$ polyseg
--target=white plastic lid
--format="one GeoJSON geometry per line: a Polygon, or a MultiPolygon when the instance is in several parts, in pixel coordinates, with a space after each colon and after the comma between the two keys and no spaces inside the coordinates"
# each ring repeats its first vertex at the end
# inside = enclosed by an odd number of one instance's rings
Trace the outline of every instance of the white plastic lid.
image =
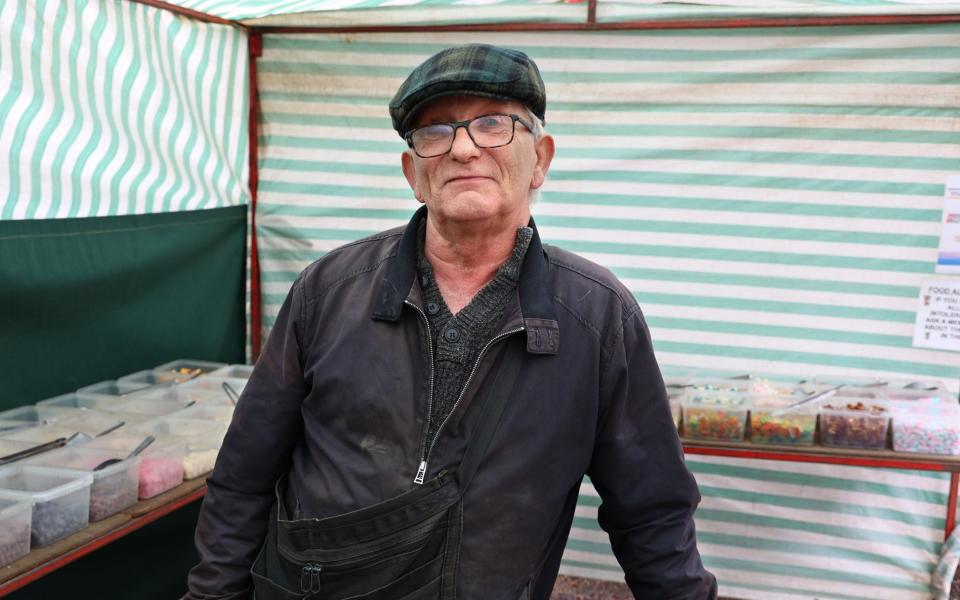
{"type": "Polygon", "coordinates": [[[36,503],[46,502],[90,486],[94,480],[92,474],[74,470],[19,464],[0,467],[0,496],[27,498],[36,503]]]}

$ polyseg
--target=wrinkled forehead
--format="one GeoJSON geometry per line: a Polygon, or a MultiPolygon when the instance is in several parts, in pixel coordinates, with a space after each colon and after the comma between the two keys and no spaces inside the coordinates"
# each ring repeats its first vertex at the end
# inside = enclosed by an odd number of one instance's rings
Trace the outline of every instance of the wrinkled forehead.
{"type": "Polygon", "coordinates": [[[514,114],[526,117],[527,110],[521,102],[514,100],[508,100],[472,95],[450,95],[437,98],[425,104],[413,117],[414,126],[418,127],[429,124],[467,120],[480,115],[493,113],[514,114]]]}

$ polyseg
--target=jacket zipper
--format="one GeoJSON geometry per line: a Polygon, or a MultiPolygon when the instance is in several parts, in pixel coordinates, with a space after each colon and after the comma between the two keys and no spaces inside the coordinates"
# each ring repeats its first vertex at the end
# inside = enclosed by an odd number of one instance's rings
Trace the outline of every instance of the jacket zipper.
{"type": "MultiPolygon", "coordinates": [[[[495,343],[516,333],[523,331],[523,326],[515,329],[502,333],[488,341],[481,350],[456,401],[448,414],[441,423],[436,432],[432,440],[429,440],[429,444],[426,451],[421,460],[414,483],[423,485],[429,457],[432,450],[444,427],[454,413],[469,388],[478,366],[488,349],[495,343]]],[[[431,362],[431,397],[432,395],[432,381],[433,375],[431,362]]],[[[430,416],[428,416],[428,433],[430,416]]]]}
{"type": "MultiPolygon", "coordinates": [[[[428,319],[423,310],[408,300],[404,300],[405,303],[416,310],[422,318],[426,327],[429,364],[429,386],[427,412],[427,420],[423,443],[420,449],[420,455],[425,456],[423,451],[427,442],[426,438],[429,434],[431,417],[432,417],[432,400],[434,388],[434,374],[433,341],[432,334],[428,319]]],[[[414,481],[416,484],[423,484],[426,468],[426,461],[424,457],[420,463],[414,481]]]]}

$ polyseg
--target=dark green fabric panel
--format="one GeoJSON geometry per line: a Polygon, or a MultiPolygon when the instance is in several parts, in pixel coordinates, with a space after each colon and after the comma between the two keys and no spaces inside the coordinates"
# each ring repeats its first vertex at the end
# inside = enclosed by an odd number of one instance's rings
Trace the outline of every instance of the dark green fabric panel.
{"type": "Polygon", "coordinates": [[[46,220],[0,221],[0,408],[16,407],[182,357],[243,363],[245,338],[245,279],[246,205],[208,210],[113,217],[46,220]]]}
{"type": "Polygon", "coordinates": [[[199,560],[193,542],[193,535],[201,504],[198,500],[129,535],[114,542],[42,578],[7,596],[11,600],[175,600],[185,593],[187,573],[199,560]]]}

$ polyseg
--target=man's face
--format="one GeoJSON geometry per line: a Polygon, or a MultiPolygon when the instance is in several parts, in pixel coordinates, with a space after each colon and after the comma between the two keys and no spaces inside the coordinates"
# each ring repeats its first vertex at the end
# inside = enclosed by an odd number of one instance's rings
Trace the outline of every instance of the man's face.
{"type": "MultiPolygon", "coordinates": [[[[430,158],[421,158],[408,149],[402,156],[403,171],[418,200],[427,204],[429,213],[438,223],[503,222],[516,226],[525,226],[529,218],[529,197],[531,190],[541,187],[553,155],[553,139],[545,135],[538,141],[525,126],[517,122],[513,141],[508,145],[496,148],[477,148],[464,128],[457,129],[452,149],[447,154],[430,158]]],[[[450,96],[437,99],[420,110],[415,126],[461,121],[492,113],[515,114],[529,122],[529,114],[520,103],[473,96],[450,96]]]]}

